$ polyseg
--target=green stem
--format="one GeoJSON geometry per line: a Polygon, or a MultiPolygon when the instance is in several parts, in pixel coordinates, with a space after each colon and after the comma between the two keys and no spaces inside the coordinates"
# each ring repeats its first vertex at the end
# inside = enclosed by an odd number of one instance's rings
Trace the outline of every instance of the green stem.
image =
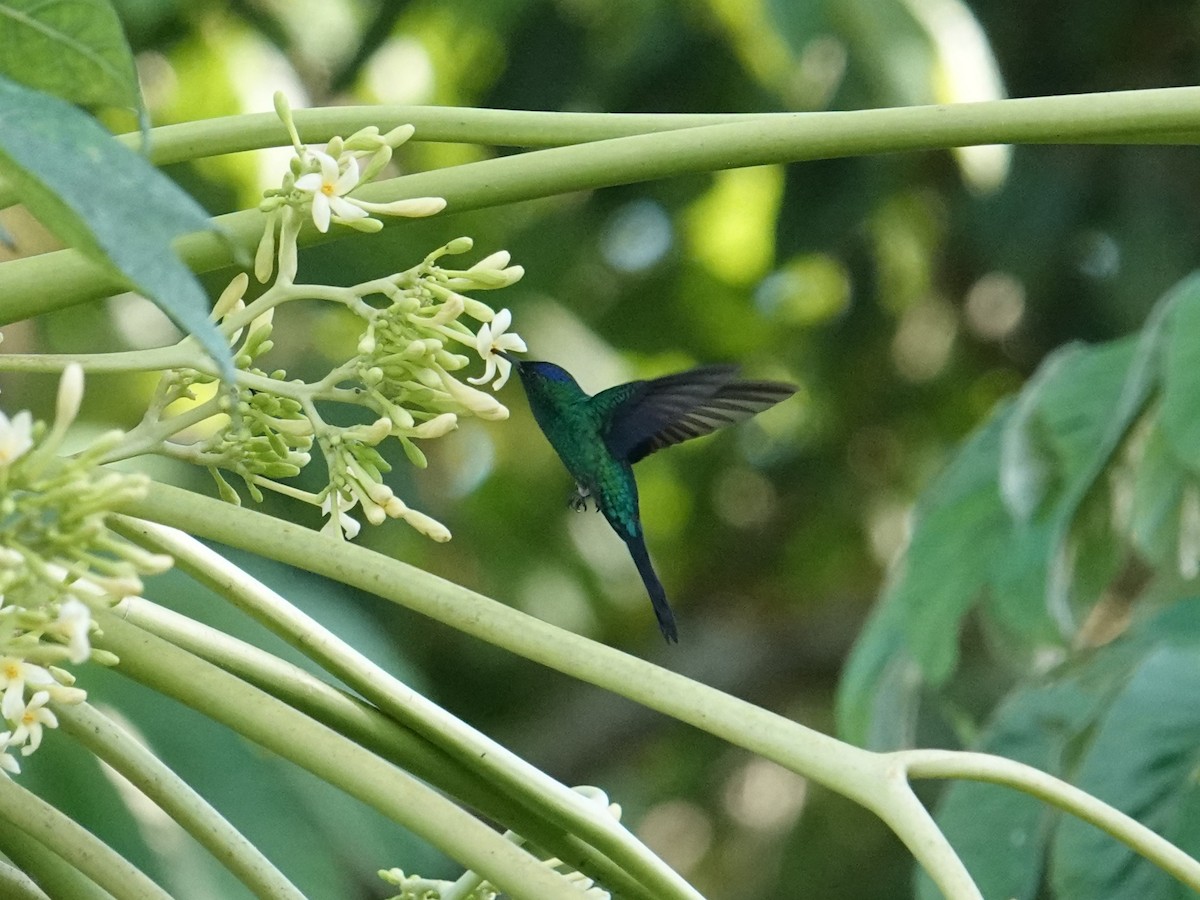
{"type": "Polygon", "coordinates": [[[14,828],[0,828],[0,851],[28,874],[44,893],[38,897],[42,900],[47,895],[54,898],[71,898],[75,900],[111,900],[113,896],[61,857],[20,829],[14,828]]]}
{"type": "Polygon", "coordinates": [[[0,777],[0,817],[10,828],[19,830],[45,846],[119,900],[171,900],[168,894],[146,875],[73,820],[8,777],[0,777]]]}
{"type": "Polygon", "coordinates": [[[222,399],[219,395],[180,414],[157,420],[152,419],[146,420],[122,437],[121,442],[104,454],[100,461],[102,465],[150,452],[162,451],[164,443],[167,439],[185,429],[208,419],[222,412],[222,399]]]}
{"type": "MultiPolygon", "coordinates": [[[[528,148],[560,146],[718,124],[745,124],[792,115],[835,116],[841,113],[670,114],[576,113],[421,106],[352,106],[292,111],[302,141],[321,144],[334,135],[346,135],[372,124],[384,132],[404,123],[415,126],[414,141],[464,143],[481,145],[528,148]]],[[[290,143],[283,125],[274,113],[259,113],[181,123],[152,129],[149,157],[158,166],[210,156],[280,146],[290,143]]],[[[1195,142],[1200,131],[1194,119],[1170,129],[1161,126],[1124,132],[1125,138],[1138,137],[1182,143],[1195,142]]],[[[130,146],[140,147],[140,133],[129,133],[118,138],[130,146]]],[[[1167,91],[1187,91],[1195,88],[1169,88],[1137,92],[1152,97],[1167,91]]],[[[991,101],[991,103],[1028,103],[1028,100],[991,101]]],[[[1097,93],[1078,97],[1111,96],[1097,93]]]]}
{"type": "Polygon", "coordinates": [[[60,373],[71,363],[78,363],[87,374],[105,373],[121,373],[143,371],[158,371],[175,368],[212,369],[214,375],[216,370],[206,356],[200,353],[191,342],[186,340],[171,346],[144,350],[89,354],[10,354],[0,353],[0,370],[17,372],[60,373]]]}
{"type": "Polygon", "coordinates": [[[173,555],[178,566],[205,585],[231,600],[236,606],[357,691],[392,718],[404,724],[531,807],[543,809],[556,825],[583,838],[625,868],[657,898],[697,898],[701,896],[607,813],[449,713],[379,667],[280,596],[195,539],[172,529],[126,519],[118,521],[121,529],[149,541],[156,550],[173,555]]]}
{"type": "Polygon", "coordinates": [[[145,600],[129,596],[118,606],[118,613],[130,622],[237,676],[467,804],[491,820],[505,823],[579,871],[584,871],[625,897],[653,900],[654,896],[610,859],[574,835],[547,823],[542,810],[521,805],[518,800],[501,792],[495,783],[472,771],[416,733],[383,715],[378,709],[323,682],[306,671],[227,634],[145,600]]]}
{"type": "MultiPolygon", "coordinates": [[[[369,184],[355,194],[365,200],[385,202],[408,197],[439,196],[446,198],[449,212],[459,212],[584,190],[738,167],[860,155],[998,143],[1115,143],[1153,140],[1194,142],[1200,125],[1200,88],[1190,87],[858,111],[772,114],[653,133],[637,133],[569,146],[559,146],[369,184]]],[[[0,325],[124,290],[128,287],[117,277],[70,249],[0,264],[0,295],[6,299],[0,325]]],[[[229,244],[209,232],[185,236],[175,243],[182,258],[194,271],[204,272],[233,265],[235,248],[251,254],[263,230],[263,214],[255,208],[217,217],[214,222],[228,234],[229,244]]],[[[355,232],[338,227],[321,236],[309,221],[301,232],[302,245],[343,237],[355,232]]],[[[474,139],[468,127],[462,128],[461,140],[474,139]]],[[[283,141],[282,126],[277,126],[275,142],[283,141]]]]}
{"type": "MultiPolygon", "coordinates": [[[[235,677],[130,624],[111,612],[102,612],[96,617],[104,636],[95,643],[120,657],[118,671],[199,711],[309,771],[375,809],[470,868],[487,873],[487,877],[518,900],[576,899],[568,882],[524,852],[516,853],[503,837],[422,783],[330,730],[235,677]]],[[[5,805],[0,792],[0,814],[5,805]]]]}
{"type": "MultiPolygon", "coordinates": [[[[354,106],[293,110],[293,119],[304,143],[325,143],[332,135],[348,135],[364,127],[375,124],[383,133],[405,123],[415,127],[414,141],[458,143],[513,147],[550,147],[658,131],[756,119],[772,114],[640,114],[564,113],[535,111],[387,105],[383,106],[354,106]]],[[[282,123],[274,113],[256,113],[161,126],[151,130],[149,160],[161,166],[205,157],[287,145],[290,141],[282,123]]],[[[140,132],[121,135],[118,139],[130,147],[141,147],[140,132]]]]}
{"type": "Polygon", "coordinates": [[[895,753],[893,757],[912,778],[957,778],[1006,785],[1041,799],[1094,825],[1145,857],[1195,891],[1200,892],[1200,863],[1147,827],[1089,794],[1049,774],[1012,760],[980,753],[933,750],[914,750],[895,753]]]}
{"type": "MultiPolygon", "coordinates": [[[[556,627],[394,559],[249,510],[233,507],[172,486],[152,484],[146,497],[125,505],[123,512],[236,547],[363,589],[524,657],[679,719],[793,770],[852,799],[889,821],[898,821],[897,805],[916,806],[910,816],[922,831],[908,846],[948,897],[974,900],[979,896],[969,875],[939,832],[931,836],[916,815],[920,804],[899,794],[894,784],[895,771],[885,756],[857,748],[683,676],[556,627]]],[[[911,834],[900,831],[901,838],[909,841],[911,834]]]]}
{"type": "Polygon", "coordinates": [[[303,900],[303,895],[239,832],[200,796],[143,745],[99,711],[85,703],[75,706],[57,706],[57,713],[62,730],[72,736],[144,793],[258,896],[303,900]]]}
{"type": "Polygon", "coordinates": [[[4,862],[0,864],[0,897],[4,897],[10,900],[49,900],[49,898],[27,874],[11,864],[4,862]]]}

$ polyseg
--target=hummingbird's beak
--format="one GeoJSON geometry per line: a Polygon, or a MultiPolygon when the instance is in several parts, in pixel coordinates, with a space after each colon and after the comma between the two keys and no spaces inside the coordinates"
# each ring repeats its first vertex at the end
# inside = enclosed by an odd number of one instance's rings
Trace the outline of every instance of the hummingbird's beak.
{"type": "Polygon", "coordinates": [[[523,361],[506,350],[497,350],[496,353],[511,363],[519,367],[523,361]]]}

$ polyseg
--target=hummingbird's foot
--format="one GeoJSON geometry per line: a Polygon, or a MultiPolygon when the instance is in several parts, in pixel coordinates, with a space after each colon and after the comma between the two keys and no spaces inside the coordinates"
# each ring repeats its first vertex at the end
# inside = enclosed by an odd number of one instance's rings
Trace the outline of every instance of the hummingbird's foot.
{"type": "Polygon", "coordinates": [[[577,484],[575,492],[568,498],[568,505],[573,511],[579,512],[587,510],[588,500],[591,495],[590,491],[577,484]]]}

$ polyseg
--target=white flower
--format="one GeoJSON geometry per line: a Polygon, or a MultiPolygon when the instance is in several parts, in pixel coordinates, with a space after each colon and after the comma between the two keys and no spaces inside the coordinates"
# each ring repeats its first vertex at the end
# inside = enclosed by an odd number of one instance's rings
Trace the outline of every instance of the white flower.
{"type": "Polygon", "coordinates": [[[36,751],[41,742],[44,727],[54,728],[58,727],[58,720],[54,713],[45,706],[51,696],[45,690],[36,692],[21,712],[20,717],[15,720],[17,727],[12,733],[8,741],[8,746],[21,746],[22,755],[27,756],[36,751]]]}
{"type": "Polygon", "coordinates": [[[67,638],[70,651],[69,661],[77,664],[85,662],[89,657],[91,651],[89,637],[91,622],[91,615],[88,606],[75,597],[71,597],[60,606],[56,624],[63,636],[67,638]]]}
{"type": "MultiPolygon", "coordinates": [[[[337,521],[340,525],[340,530],[344,535],[346,539],[351,540],[357,536],[361,528],[361,524],[355,519],[346,513],[358,503],[357,497],[349,500],[339,496],[338,501],[338,516],[337,521]]],[[[321,507],[322,514],[331,515],[333,492],[332,488],[322,502],[321,507]]],[[[336,534],[338,530],[332,517],[322,529],[323,533],[336,534]]]]}
{"type": "MultiPolygon", "coordinates": [[[[18,760],[6,752],[0,751],[0,774],[20,774],[20,766],[18,760]]],[[[11,731],[0,732],[0,747],[7,747],[11,736],[11,731]]]]}
{"type": "Polygon", "coordinates": [[[509,309],[502,309],[497,313],[492,321],[481,326],[476,338],[476,349],[487,365],[482,377],[466,379],[473,384],[482,384],[492,380],[498,370],[499,376],[493,385],[493,390],[498,391],[507,381],[511,375],[512,362],[501,353],[505,351],[526,352],[527,348],[523,339],[515,333],[506,333],[512,318],[509,309]]]}
{"type": "Polygon", "coordinates": [[[0,686],[4,691],[3,698],[0,702],[0,712],[9,722],[16,723],[25,709],[24,693],[26,684],[40,687],[56,683],[51,673],[45,668],[16,657],[7,656],[0,658],[0,686]]]}
{"type": "Polygon", "coordinates": [[[0,410],[0,466],[8,466],[30,449],[32,445],[32,433],[33,423],[31,414],[27,409],[19,412],[10,420],[4,412],[0,410]]]}
{"type": "Polygon", "coordinates": [[[312,194],[312,216],[317,229],[323,233],[328,231],[331,215],[344,220],[360,219],[369,216],[366,211],[345,199],[344,196],[358,185],[359,177],[357,162],[351,157],[344,172],[339,172],[338,162],[328,154],[318,151],[312,151],[311,155],[320,163],[320,172],[307,173],[296,180],[295,188],[312,194]]]}

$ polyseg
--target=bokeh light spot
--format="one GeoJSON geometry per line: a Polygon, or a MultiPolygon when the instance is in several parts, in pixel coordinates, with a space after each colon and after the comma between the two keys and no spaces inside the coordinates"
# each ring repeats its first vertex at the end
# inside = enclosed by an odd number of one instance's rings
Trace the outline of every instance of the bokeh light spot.
{"type": "Polygon", "coordinates": [[[646,197],[624,205],[613,214],[606,225],[600,239],[600,251],[608,265],[619,271],[633,273],[645,271],[661,261],[673,244],[674,236],[671,220],[660,204],[646,197]]]}

